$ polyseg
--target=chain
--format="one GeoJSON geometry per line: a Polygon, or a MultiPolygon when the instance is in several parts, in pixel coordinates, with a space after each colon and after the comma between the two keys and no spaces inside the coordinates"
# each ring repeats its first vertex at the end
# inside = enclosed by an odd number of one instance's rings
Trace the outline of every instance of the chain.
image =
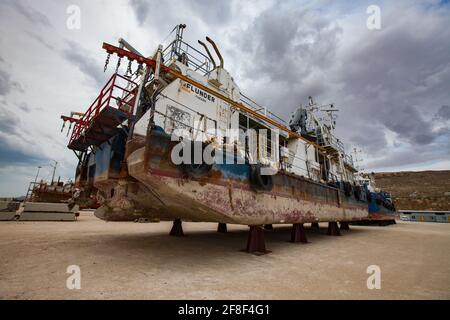
{"type": "Polygon", "coordinates": [[[105,63],[104,70],[105,73],[107,69],[109,63],[110,57],[110,55],[112,54],[108,53],[105,63]]]}
{"type": "Polygon", "coordinates": [[[131,77],[133,73],[131,68],[132,66],[132,61],[130,60],[128,60],[127,75],[130,74],[130,78],[131,77]]]}
{"type": "Polygon", "coordinates": [[[143,67],[142,68],[142,64],[138,64],[138,66],[135,72],[136,75],[138,76],[140,73],[143,67]]]}
{"type": "Polygon", "coordinates": [[[115,72],[117,73],[121,63],[121,59],[120,57],[117,63],[116,70],[115,72]]]}

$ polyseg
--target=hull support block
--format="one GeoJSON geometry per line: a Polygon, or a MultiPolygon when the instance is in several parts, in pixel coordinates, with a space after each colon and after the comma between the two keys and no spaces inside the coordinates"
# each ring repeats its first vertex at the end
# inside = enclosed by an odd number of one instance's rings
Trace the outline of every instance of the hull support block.
{"type": "Polygon", "coordinates": [[[264,229],[260,226],[250,226],[249,232],[248,235],[247,246],[245,251],[248,253],[253,253],[259,255],[270,253],[270,251],[266,250],[264,235],[264,229]]]}
{"type": "Polygon", "coordinates": [[[342,221],[341,223],[340,221],[340,229],[343,230],[350,230],[349,225],[350,224],[346,221],[342,221]]]}
{"type": "Polygon", "coordinates": [[[341,235],[340,232],[337,222],[330,222],[329,221],[328,226],[327,234],[333,236],[339,236],[341,235]]]}
{"type": "Polygon", "coordinates": [[[218,225],[217,232],[222,233],[227,233],[227,224],[225,223],[218,223],[218,225]]]}
{"type": "Polygon", "coordinates": [[[293,224],[291,232],[291,242],[296,243],[300,242],[301,243],[308,243],[306,236],[305,230],[303,226],[303,224],[299,223],[295,223],[297,224],[293,224]]]}
{"type": "Polygon", "coordinates": [[[177,219],[173,221],[173,225],[171,230],[169,234],[171,236],[179,237],[184,236],[184,235],[182,227],[182,221],[179,219],[177,219]]]}

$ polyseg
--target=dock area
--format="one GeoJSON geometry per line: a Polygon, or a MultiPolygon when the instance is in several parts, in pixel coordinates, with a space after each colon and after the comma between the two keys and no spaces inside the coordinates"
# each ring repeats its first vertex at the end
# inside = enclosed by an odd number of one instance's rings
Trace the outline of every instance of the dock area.
{"type": "Polygon", "coordinates": [[[0,223],[0,299],[7,299],[379,299],[450,299],[450,260],[448,254],[450,246],[450,224],[406,222],[398,221],[396,225],[385,227],[352,226],[339,237],[326,236],[326,223],[317,231],[306,226],[309,244],[293,244],[289,242],[290,226],[274,226],[274,231],[266,231],[267,248],[274,252],[263,256],[250,255],[238,250],[245,247],[248,227],[228,225],[228,233],[216,233],[217,223],[183,223],[186,237],[169,237],[170,223],[104,222],[94,217],[91,212],[82,212],[76,222],[52,222],[6,221],[0,223]],[[381,271],[381,289],[367,289],[367,268],[372,265],[379,266],[381,271]],[[81,273],[81,289],[70,290],[66,286],[69,265],[79,266],[81,273]]]}

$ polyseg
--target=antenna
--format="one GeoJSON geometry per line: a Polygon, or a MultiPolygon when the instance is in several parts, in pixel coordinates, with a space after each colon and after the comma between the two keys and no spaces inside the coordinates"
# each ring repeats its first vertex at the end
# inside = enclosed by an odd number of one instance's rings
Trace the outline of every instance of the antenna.
{"type": "Polygon", "coordinates": [[[329,125],[330,129],[332,129],[334,130],[336,126],[336,121],[338,117],[335,113],[340,111],[338,110],[340,109],[336,109],[335,110],[333,102],[329,104],[320,106],[320,108],[329,107],[325,109],[318,109],[321,111],[326,113],[328,117],[329,125]]]}
{"type": "Polygon", "coordinates": [[[40,170],[42,167],[43,166],[38,166],[37,169],[38,169],[37,172],[34,182],[35,184],[37,181],[40,170]]]}
{"type": "Polygon", "coordinates": [[[54,160],[51,160],[55,162],[55,163],[56,164],[52,165],[49,166],[53,167],[52,179],[51,180],[51,185],[53,184],[54,180],[55,173],[58,162],[54,160]]]}

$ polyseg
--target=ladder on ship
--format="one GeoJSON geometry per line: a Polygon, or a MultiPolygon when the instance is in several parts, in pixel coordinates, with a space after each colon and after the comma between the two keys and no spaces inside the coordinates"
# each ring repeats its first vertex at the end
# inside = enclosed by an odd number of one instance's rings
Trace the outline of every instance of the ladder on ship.
{"type": "Polygon", "coordinates": [[[120,128],[126,120],[131,121],[136,100],[137,99],[138,85],[130,79],[115,72],[101,91],[99,95],[84,114],[80,118],[76,118],[64,116],[60,116],[64,122],[68,121],[75,124],[69,141],[68,148],[77,151],[85,152],[91,146],[98,146],[107,141],[118,133],[120,128]]]}

